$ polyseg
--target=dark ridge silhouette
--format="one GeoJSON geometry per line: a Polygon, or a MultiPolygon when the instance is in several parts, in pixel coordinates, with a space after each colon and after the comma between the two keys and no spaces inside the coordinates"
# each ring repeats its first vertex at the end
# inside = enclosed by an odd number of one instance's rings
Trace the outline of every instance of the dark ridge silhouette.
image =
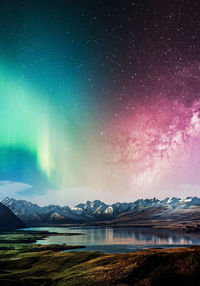
{"type": "Polygon", "coordinates": [[[11,210],[7,207],[1,203],[0,204],[0,230],[11,230],[13,229],[26,227],[26,226],[11,210]]]}

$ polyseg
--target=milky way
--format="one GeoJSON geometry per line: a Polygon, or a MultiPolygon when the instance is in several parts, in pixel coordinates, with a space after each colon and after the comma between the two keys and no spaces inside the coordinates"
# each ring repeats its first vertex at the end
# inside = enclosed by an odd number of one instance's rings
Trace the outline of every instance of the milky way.
{"type": "MultiPolygon", "coordinates": [[[[111,151],[111,155],[108,163],[115,174],[117,182],[121,184],[121,190],[126,185],[128,189],[135,190],[141,193],[151,190],[161,194],[164,189],[174,189],[180,185],[196,185],[200,183],[200,98],[200,66],[197,62],[189,66],[182,67],[172,73],[170,77],[165,76],[161,79],[157,80],[158,84],[153,90],[149,89],[149,93],[143,92],[139,102],[132,102],[132,111],[126,112],[115,123],[114,132],[112,125],[109,132],[111,151]]],[[[131,110],[131,103],[129,106],[131,110]]]]}
{"type": "MultiPolygon", "coordinates": [[[[84,200],[100,199],[110,203],[117,200],[124,201],[142,198],[198,195],[200,183],[200,56],[200,2],[187,0],[145,1],[136,0],[126,1],[102,0],[97,1],[33,0],[25,1],[9,0],[0,2],[0,182],[13,182],[14,186],[30,186],[30,190],[15,191],[14,196],[40,202],[60,203],[65,201],[72,205],[84,200]]],[[[0,199],[7,195],[0,192],[0,199]]]]}

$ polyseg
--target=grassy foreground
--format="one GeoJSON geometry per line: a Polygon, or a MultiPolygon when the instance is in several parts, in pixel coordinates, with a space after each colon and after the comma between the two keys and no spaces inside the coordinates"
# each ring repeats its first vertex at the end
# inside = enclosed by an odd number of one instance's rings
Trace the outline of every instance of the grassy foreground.
{"type": "Polygon", "coordinates": [[[125,254],[105,254],[97,252],[60,252],[60,250],[70,249],[70,247],[65,245],[60,246],[56,245],[36,245],[28,241],[28,236],[32,241],[38,234],[27,234],[23,232],[19,234],[16,233],[0,235],[0,286],[9,285],[55,285],[62,286],[69,285],[73,286],[80,285],[121,285],[119,286],[131,285],[200,285],[200,247],[180,248],[164,250],[160,249],[152,249],[125,254]]]}

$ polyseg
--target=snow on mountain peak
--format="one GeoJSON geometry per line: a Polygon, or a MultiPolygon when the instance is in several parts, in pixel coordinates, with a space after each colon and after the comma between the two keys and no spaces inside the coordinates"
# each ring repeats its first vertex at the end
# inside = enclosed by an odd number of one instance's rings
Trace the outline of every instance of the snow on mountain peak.
{"type": "Polygon", "coordinates": [[[26,223],[27,222],[31,221],[40,223],[55,217],[62,218],[70,219],[76,221],[87,221],[99,219],[113,218],[122,213],[130,211],[138,211],[142,209],[161,207],[165,207],[168,212],[174,212],[188,210],[197,206],[200,206],[200,198],[194,197],[188,197],[183,199],[174,197],[161,200],[155,198],[151,199],[140,199],[133,202],[127,203],[122,203],[118,202],[114,204],[108,205],[100,201],[101,200],[88,201],[85,203],[81,203],[71,208],[67,206],[61,207],[57,205],[52,205],[41,207],[36,204],[31,203],[24,200],[15,200],[15,199],[7,197],[1,202],[8,207],[22,220],[26,223]]]}

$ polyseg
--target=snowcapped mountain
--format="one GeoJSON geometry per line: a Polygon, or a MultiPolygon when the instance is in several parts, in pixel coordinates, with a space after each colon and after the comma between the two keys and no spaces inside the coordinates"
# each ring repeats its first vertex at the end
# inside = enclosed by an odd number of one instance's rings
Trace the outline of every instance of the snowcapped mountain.
{"type": "Polygon", "coordinates": [[[6,198],[1,202],[7,207],[25,223],[29,225],[50,224],[57,223],[62,224],[60,223],[90,222],[114,219],[125,214],[129,215],[130,213],[135,214],[139,212],[155,214],[161,217],[177,216],[179,214],[200,213],[200,198],[194,197],[188,197],[184,199],[173,197],[175,198],[167,198],[163,200],[159,200],[155,198],[151,199],[140,199],[136,201],[128,203],[117,203],[110,205],[108,205],[98,200],[92,202],[88,201],[84,204],[84,203],[79,204],[71,208],[67,206],[61,207],[57,205],[52,205],[41,207],[36,204],[22,200],[16,200],[12,198],[6,198]],[[149,208],[154,211],[149,212],[149,208]]]}
{"type": "Polygon", "coordinates": [[[3,204],[13,211],[14,214],[18,217],[24,222],[29,225],[41,224],[46,223],[54,223],[58,222],[61,223],[71,223],[79,221],[79,223],[83,219],[67,206],[63,207],[61,207],[57,205],[51,205],[43,207],[41,207],[36,204],[23,200],[16,200],[12,198],[5,198],[2,202],[3,204]]]}

